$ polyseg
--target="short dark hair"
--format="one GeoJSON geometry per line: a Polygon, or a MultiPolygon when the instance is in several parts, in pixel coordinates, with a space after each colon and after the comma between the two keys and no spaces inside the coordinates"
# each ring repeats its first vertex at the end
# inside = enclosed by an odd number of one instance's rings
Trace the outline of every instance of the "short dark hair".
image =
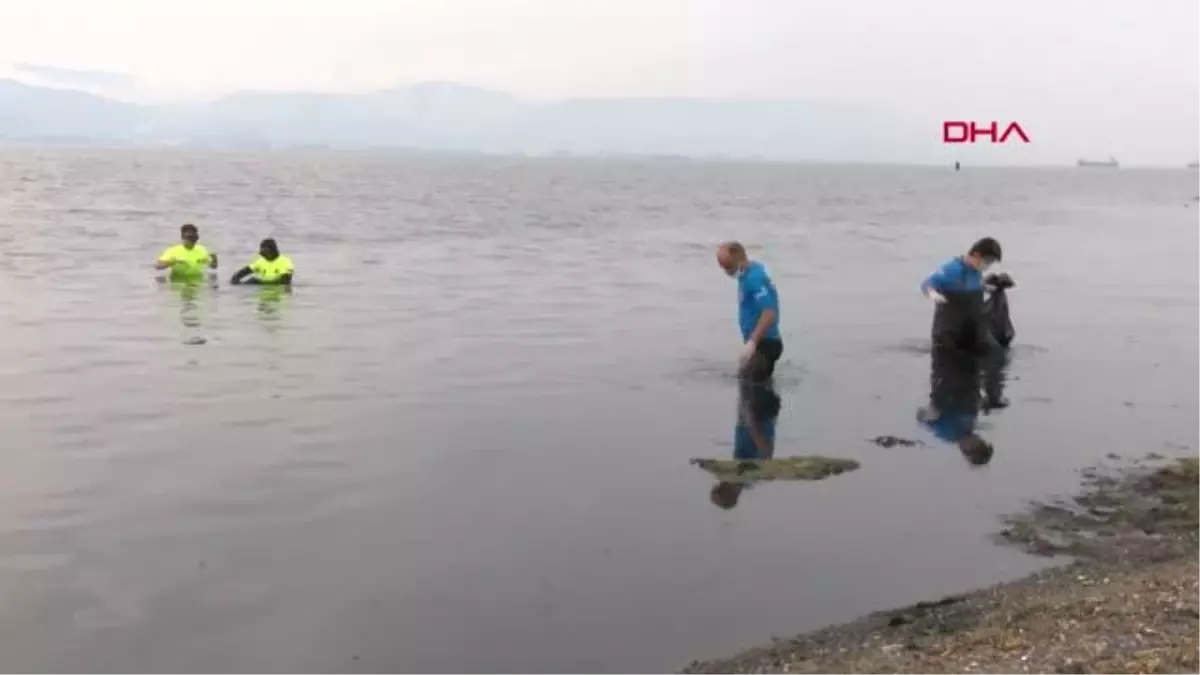
{"type": "Polygon", "coordinates": [[[975,242],[970,249],[968,255],[977,255],[983,258],[998,261],[1002,261],[1002,250],[998,241],[990,237],[985,237],[975,242]]]}
{"type": "Polygon", "coordinates": [[[278,246],[276,241],[272,238],[265,238],[260,243],[260,248],[267,247],[278,251],[278,246]]]}
{"type": "Polygon", "coordinates": [[[185,223],[180,229],[181,234],[189,232],[194,232],[198,234],[198,228],[193,224],[189,223],[185,223]]]}

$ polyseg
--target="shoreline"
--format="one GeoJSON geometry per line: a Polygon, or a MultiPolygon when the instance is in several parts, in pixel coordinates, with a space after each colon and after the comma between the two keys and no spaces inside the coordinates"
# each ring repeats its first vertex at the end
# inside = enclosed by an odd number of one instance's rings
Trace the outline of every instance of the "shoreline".
{"type": "Polygon", "coordinates": [[[1069,556],[1074,560],[1019,579],[932,601],[872,613],[864,617],[741,652],[729,658],[691,662],[681,673],[975,672],[980,673],[1197,672],[1200,622],[1197,459],[1187,458],[1149,465],[1141,461],[1114,469],[1091,467],[1083,471],[1083,491],[1072,499],[1032,504],[1027,511],[1004,519],[1005,529],[996,535],[997,544],[1020,547],[1031,554],[1050,557],[1069,556]]]}

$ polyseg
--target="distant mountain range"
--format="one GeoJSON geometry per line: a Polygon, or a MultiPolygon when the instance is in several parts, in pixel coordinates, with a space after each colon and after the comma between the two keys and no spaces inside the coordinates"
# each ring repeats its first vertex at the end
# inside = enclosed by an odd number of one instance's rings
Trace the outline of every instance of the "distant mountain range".
{"type": "Polygon", "coordinates": [[[451,83],[430,82],[361,94],[298,92],[241,92],[202,104],[136,105],[80,91],[34,86],[0,78],[0,139],[249,148],[320,146],[335,148],[400,148],[437,151],[544,154],[622,154],[737,157],[829,161],[919,161],[937,158],[937,130],[886,111],[828,101],[654,98],[586,98],[544,102],[520,99],[506,93],[451,83]]]}

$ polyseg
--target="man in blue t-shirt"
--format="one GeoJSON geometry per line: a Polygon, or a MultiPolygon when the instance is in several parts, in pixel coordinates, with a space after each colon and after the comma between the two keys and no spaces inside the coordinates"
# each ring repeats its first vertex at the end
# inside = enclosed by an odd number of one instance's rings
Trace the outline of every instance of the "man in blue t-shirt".
{"type": "Polygon", "coordinates": [[[925,295],[940,304],[945,302],[947,293],[982,293],[984,289],[984,273],[993,265],[1002,260],[1002,249],[994,238],[986,237],[975,242],[965,256],[957,256],[944,263],[933,273],[923,281],[920,288],[925,295]]]}
{"type": "Polygon", "coordinates": [[[976,241],[966,254],[947,261],[920,283],[921,292],[934,301],[936,307],[930,335],[935,348],[951,348],[975,351],[990,346],[994,339],[989,340],[990,335],[985,322],[985,292],[984,273],[993,265],[1002,259],[1001,247],[995,239],[988,237],[976,241]]]}
{"type": "Polygon", "coordinates": [[[778,293],[765,267],[759,262],[750,260],[744,247],[739,242],[731,241],[718,246],[717,261],[726,274],[736,279],[738,284],[739,311],[738,322],[744,345],[739,357],[739,374],[752,381],[761,382],[768,380],[773,373],[775,365],[782,354],[783,344],[779,329],[780,314],[778,293]]]}

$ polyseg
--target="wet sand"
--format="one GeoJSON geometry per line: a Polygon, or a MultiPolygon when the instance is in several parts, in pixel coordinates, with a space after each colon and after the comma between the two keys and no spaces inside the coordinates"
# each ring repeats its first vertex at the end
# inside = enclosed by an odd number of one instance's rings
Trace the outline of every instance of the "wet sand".
{"type": "Polygon", "coordinates": [[[1197,672],[1198,588],[1197,557],[1197,460],[1188,459],[1148,466],[1141,462],[1115,469],[1093,467],[1084,471],[1084,489],[1075,499],[1034,505],[1026,512],[1010,518],[997,540],[1042,556],[1072,555],[1072,563],[979,591],[873,614],[852,622],[784,640],[727,659],[692,663],[683,672],[697,673],[832,672],[1126,672],[1197,672]]]}

